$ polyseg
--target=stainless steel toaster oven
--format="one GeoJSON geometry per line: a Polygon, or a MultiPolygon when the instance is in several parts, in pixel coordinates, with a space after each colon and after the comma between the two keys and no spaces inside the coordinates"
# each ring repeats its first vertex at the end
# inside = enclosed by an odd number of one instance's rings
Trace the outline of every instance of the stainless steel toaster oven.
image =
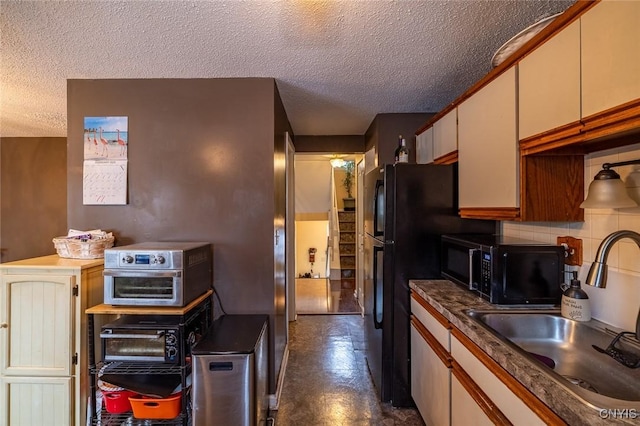
{"type": "Polygon", "coordinates": [[[105,250],[104,283],[104,303],[114,305],[151,306],[166,306],[183,307],[212,288],[213,279],[212,252],[212,244],[197,242],[155,242],[153,243],[143,243],[117,247],[105,250]]]}

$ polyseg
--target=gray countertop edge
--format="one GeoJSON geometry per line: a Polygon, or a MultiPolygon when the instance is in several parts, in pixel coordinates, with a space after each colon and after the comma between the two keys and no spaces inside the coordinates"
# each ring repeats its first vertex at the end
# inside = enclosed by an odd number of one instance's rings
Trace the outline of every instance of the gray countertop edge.
{"type": "Polygon", "coordinates": [[[446,318],[456,327],[534,395],[570,425],[640,424],[640,412],[637,419],[603,419],[600,415],[600,409],[575,396],[543,373],[542,366],[526,358],[514,348],[477,324],[464,312],[469,309],[497,309],[496,305],[491,304],[461,286],[447,280],[410,280],[410,288],[412,289],[446,318]]]}

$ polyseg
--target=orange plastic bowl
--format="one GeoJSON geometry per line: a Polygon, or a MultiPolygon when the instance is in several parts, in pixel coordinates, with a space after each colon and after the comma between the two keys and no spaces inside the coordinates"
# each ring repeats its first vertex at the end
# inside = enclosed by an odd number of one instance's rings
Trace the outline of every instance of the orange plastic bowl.
{"type": "Polygon", "coordinates": [[[134,417],[138,419],[174,419],[181,413],[181,393],[177,393],[165,398],[156,398],[144,397],[138,398],[130,397],[129,399],[133,412],[134,417]]]}

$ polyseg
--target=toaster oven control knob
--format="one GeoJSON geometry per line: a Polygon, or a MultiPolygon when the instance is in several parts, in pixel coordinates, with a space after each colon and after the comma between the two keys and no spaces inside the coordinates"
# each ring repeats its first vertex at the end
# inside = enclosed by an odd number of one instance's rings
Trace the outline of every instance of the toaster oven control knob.
{"type": "Polygon", "coordinates": [[[176,357],[177,353],[177,348],[175,347],[168,347],[166,350],[166,354],[168,359],[173,359],[176,357]]]}
{"type": "Polygon", "coordinates": [[[129,264],[133,263],[134,260],[132,256],[128,255],[125,255],[123,259],[124,263],[128,263],[129,264]]]}
{"type": "Polygon", "coordinates": [[[165,337],[165,343],[168,345],[174,345],[177,343],[177,339],[175,335],[173,334],[167,334],[165,337]]]}
{"type": "Polygon", "coordinates": [[[165,259],[162,255],[158,255],[157,257],[156,255],[156,262],[159,264],[163,264],[165,263],[165,259]]]}

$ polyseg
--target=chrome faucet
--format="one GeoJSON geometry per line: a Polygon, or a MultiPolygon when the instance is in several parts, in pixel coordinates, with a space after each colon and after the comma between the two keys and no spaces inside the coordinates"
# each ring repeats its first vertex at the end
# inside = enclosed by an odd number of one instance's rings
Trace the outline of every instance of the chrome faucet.
{"type": "MultiPolygon", "coordinates": [[[[609,252],[612,246],[621,239],[628,238],[634,241],[640,249],[640,234],[636,232],[628,230],[621,230],[612,233],[603,239],[597,250],[595,259],[590,268],[586,278],[586,284],[600,288],[606,288],[607,272],[608,266],[606,264],[609,252]]],[[[640,341],[640,311],[639,311],[636,323],[636,338],[640,341]]]]}

